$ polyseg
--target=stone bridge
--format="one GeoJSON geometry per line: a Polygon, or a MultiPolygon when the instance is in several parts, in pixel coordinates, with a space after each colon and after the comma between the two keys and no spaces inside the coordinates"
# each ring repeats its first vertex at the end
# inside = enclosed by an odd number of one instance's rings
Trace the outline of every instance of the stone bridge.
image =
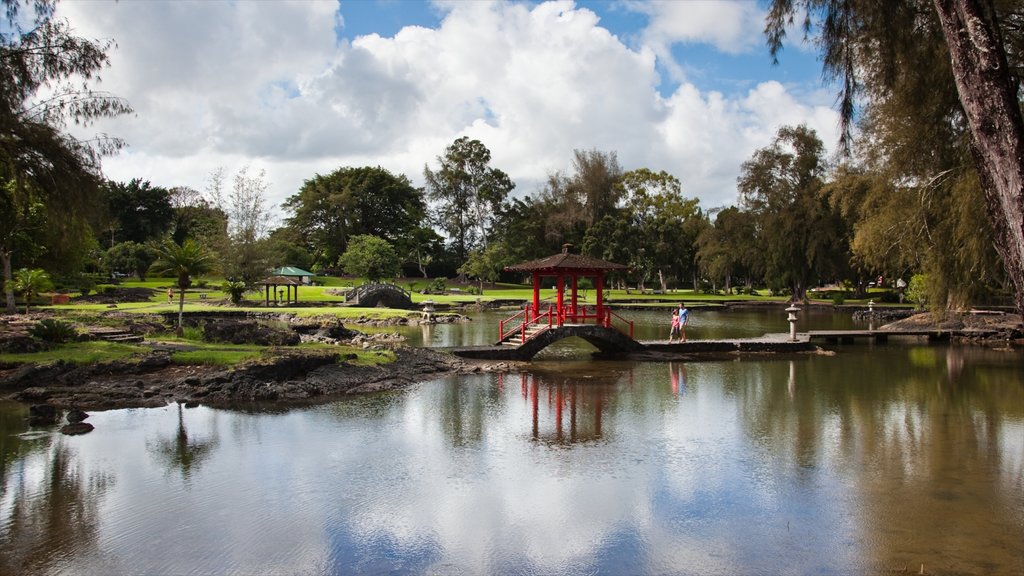
{"type": "Polygon", "coordinates": [[[406,290],[394,284],[386,283],[367,283],[352,289],[346,295],[346,303],[361,307],[371,307],[382,306],[401,309],[414,309],[411,298],[411,294],[406,290]]]}

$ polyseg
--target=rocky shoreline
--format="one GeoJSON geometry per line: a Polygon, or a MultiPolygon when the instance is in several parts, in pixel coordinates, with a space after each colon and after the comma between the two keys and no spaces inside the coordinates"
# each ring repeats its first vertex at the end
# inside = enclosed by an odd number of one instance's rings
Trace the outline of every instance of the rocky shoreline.
{"type": "Polygon", "coordinates": [[[172,364],[169,353],[156,351],[138,362],[112,362],[87,365],[75,365],[62,362],[46,365],[28,365],[0,373],[0,393],[8,399],[34,405],[46,404],[60,409],[99,410],[139,407],[157,407],[174,403],[228,406],[270,402],[279,405],[293,405],[325,402],[347,395],[383,391],[450,374],[509,369],[510,363],[471,363],[447,354],[428,349],[400,346],[393,349],[397,359],[389,363],[377,365],[354,364],[330,352],[310,352],[284,351],[270,360],[254,362],[231,368],[172,364]]]}

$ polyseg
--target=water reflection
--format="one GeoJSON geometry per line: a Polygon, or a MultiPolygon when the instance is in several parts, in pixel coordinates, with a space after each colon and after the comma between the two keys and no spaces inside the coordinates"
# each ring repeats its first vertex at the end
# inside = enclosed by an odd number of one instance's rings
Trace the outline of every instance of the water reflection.
{"type": "Polygon", "coordinates": [[[148,444],[149,451],[168,471],[179,472],[184,480],[189,480],[194,470],[212,455],[217,445],[217,441],[215,437],[203,439],[190,438],[185,422],[182,403],[177,403],[177,426],[174,434],[169,437],[163,436],[148,444]]]}
{"type": "Polygon", "coordinates": [[[54,573],[62,571],[72,564],[73,555],[95,553],[98,549],[98,528],[101,521],[101,505],[105,494],[114,482],[113,476],[105,472],[86,473],[80,468],[76,451],[67,439],[51,436],[29,442],[32,446],[5,471],[3,489],[0,493],[0,561],[0,574],[54,573]]]}
{"type": "Polygon", "coordinates": [[[110,411],[92,415],[97,430],[85,437],[19,438],[25,422],[1,408],[0,573],[516,573],[565,574],[590,573],[886,573],[924,564],[928,573],[1020,573],[1024,568],[1024,393],[1021,354],[944,346],[853,346],[835,356],[690,363],[537,361],[524,371],[460,376],[303,410],[233,412],[206,408],[110,411]]]}

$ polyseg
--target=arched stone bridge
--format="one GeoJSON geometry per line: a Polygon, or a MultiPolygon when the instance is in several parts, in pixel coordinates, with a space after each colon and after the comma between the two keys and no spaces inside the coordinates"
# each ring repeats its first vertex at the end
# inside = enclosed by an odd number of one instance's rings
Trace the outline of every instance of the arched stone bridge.
{"type": "Polygon", "coordinates": [[[383,306],[391,308],[410,309],[414,307],[412,302],[411,295],[408,291],[394,284],[386,283],[367,283],[352,289],[346,295],[346,303],[362,307],[370,307],[383,306]]]}
{"type": "Polygon", "coordinates": [[[646,349],[643,345],[617,329],[598,325],[568,325],[548,327],[531,336],[525,343],[513,342],[500,343],[494,346],[456,349],[454,353],[463,357],[512,360],[529,360],[543,349],[557,341],[571,337],[579,337],[596,347],[601,353],[612,355],[620,355],[640,352],[646,349]]]}

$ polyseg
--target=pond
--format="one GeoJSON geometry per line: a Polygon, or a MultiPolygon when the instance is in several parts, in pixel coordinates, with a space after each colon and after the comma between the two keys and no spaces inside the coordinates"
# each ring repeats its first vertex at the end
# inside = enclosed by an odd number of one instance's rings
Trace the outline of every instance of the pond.
{"type": "MultiPolygon", "coordinates": [[[[0,574],[314,574],[390,573],[497,574],[858,574],[924,570],[930,574],[1016,574],[1024,570],[1024,352],[962,346],[892,342],[838,347],[835,355],[800,355],[692,363],[595,362],[573,352],[530,363],[528,370],[441,378],[404,389],[300,409],[238,410],[178,407],[93,412],[95,431],[76,438],[25,426],[25,406],[0,405],[0,574]]],[[[786,326],[762,311],[761,325],[782,332],[786,326]]],[[[449,326],[443,345],[466,338],[449,326]]],[[[758,321],[756,312],[733,325],[758,321]]]]}

